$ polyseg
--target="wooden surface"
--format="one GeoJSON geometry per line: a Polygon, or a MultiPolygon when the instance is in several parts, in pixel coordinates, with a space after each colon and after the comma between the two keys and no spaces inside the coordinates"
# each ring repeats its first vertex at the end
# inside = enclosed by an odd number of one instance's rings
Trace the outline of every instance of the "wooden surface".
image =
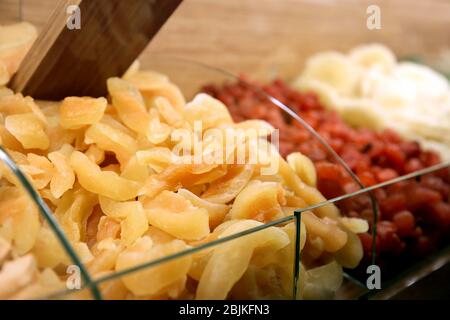
{"type": "Polygon", "coordinates": [[[14,90],[39,99],[52,100],[60,100],[67,96],[103,96],[107,95],[106,80],[114,76],[121,76],[146,47],[150,41],[179,4],[181,0],[154,1],[150,0],[82,0],[64,0],[58,2],[56,8],[37,39],[11,82],[11,86],[14,90]],[[70,5],[78,5],[80,10],[82,19],[81,28],[72,30],[66,27],[67,18],[66,9],[70,5]]]}
{"type": "MultiPolygon", "coordinates": [[[[301,68],[306,58],[315,52],[328,49],[347,50],[357,44],[377,41],[389,45],[398,55],[419,54],[431,59],[450,49],[450,1],[442,0],[273,0],[185,0],[144,53],[141,60],[145,66],[151,52],[163,53],[195,60],[234,72],[243,71],[263,80],[277,74],[287,78],[295,76],[301,68]],[[368,30],[366,26],[366,10],[369,4],[377,4],[381,10],[381,30],[368,30]]],[[[55,0],[23,0],[23,18],[41,26],[47,18],[55,0]]],[[[2,2],[15,0],[0,0],[0,6],[2,2]]],[[[0,16],[0,21],[7,18],[0,16]]]]}

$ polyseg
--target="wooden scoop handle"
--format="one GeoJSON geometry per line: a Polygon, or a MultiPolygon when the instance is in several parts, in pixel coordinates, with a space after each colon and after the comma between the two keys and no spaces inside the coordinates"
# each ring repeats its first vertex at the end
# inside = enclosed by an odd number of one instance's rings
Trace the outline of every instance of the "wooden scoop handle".
{"type": "Polygon", "coordinates": [[[113,76],[121,76],[139,55],[178,6],[182,0],[60,0],[49,21],[30,50],[13,79],[11,85],[14,90],[38,99],[59,100],[67,96],[90,96],[97,97],[106,95],[106,79],[113,76]],[[67,25],[68,15],[67,7],[71,5],[78,5],[81,19],[80,29],[70,29],[67,25]]]}

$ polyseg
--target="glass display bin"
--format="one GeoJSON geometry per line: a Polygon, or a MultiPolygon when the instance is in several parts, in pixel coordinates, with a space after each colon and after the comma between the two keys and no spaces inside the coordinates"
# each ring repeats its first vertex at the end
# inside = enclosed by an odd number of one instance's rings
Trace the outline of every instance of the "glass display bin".
{"type": "MultiPolygon", "coordinates": [[[[154,229],[147,231],[150,239],[127,245],[127,249],[115,247],[113,242],[104,244],[104,253],[88,244],[86,228],[75,241],[64,219],[60,203],[51,197],[47,186],[35,186],[42,173],[33,171],[33,151],[21,153],[3,145],[1,149],[0,217],[1,263],[0,282],[5,274],[5,291],[0,291],[0,297],[18,299],[371,299],[415,298],[410,289],[416,287],[432,295],[427,288],[438,273],[448,272],[450,225],[450,163],[435,158],[424,150],[422,165],[414,170],[368,183],[355,168],[354,159],[343,156],[333,139],[333,131],[325,135],[310,116],[309,103],[321,105],[316,92],[301,89],[301,98],[286,89],[300,73],[309,55],[326,50],[341,50],[345,52],[362,43],[378,42],[388,45],[400,59],[419,60],[444,74],[449,71],[445,57],[450,45],[443,35],[450,24],[450,17],[439,15],[431,21],[417,14],[427,8],[436,12],[449,5],[441,1],[388,5],[386,0],[378,2],[382,17],[380,30],[366,27],[369,3],[348,1],[342,4],[326,2],[289,1],[285,4],[265,3],[258,6],[251,1],[235,2],[192,1],[182,5],[139,59],[141,70],[150,70],[167,76],[181,91],[188,103],[200,93],[209,93],[228,107],[235,121],[267,120],[276,131],[269,138],[283,157],[277,169],[287,165],[310,193],[297,190],[307,201],[284,200],[282,216],[257,218],[246,225],[225,228],[202,239],[173,244],[154,229]],[[306,169],[295,170],[296,156],[287,157],[294,153],[310,159],[306,169]],[[198,16],[208,4],[219,13],[204,17],[201,24],[198,16]],[[234,12],[238,5],[241,10],[224,20],[216,18],[230,10],[234,12]],[[253,112],[255,103],[263,110],[260,114],[253,112]],[[402,8],[407,5],[412,8],[408,16],[402,8]],[[25,278],[25,283],[17,283],[14,277],[25,278]],[[22,275],[5,273],[13,268],[22,275]],[[343,21],[338,29],[332,21],[343,21]],[[196,32],[185,32],[186,25],[196,32]],[[144,253],[138,258],[132,255],[137,252],[144,253]],[[345,244],[336,249],[340,241],[345,244]]],[[[34,16],[33,6],[7,3],[0,0],[0,24],[26,19],[42,27],[53,5],[48,0],[34,16]]],[[[36,101],[46,115],[54,111],[56,103],[36,101]]],[[[279,181],[271,175],[257,178],[263,183],[279,181]]],[[[79,213],[91,216],[100,204],[95,205],[79,213]]],[[[77,210],[75,196],[64,211],[77,210]]],[[[9,114],[1,109],[2,131],[6,130],[5,119],[9,114]]],[[[283,183],[289,183],[288,174],[282,177],[283,183]]]]}

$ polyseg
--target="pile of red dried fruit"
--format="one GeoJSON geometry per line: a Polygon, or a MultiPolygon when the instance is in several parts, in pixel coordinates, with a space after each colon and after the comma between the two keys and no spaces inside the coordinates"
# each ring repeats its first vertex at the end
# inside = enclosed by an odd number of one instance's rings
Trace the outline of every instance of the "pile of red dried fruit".
{"type": "MultiPolygon", "coordinates": [[[[280,153],[284,156],[292,152],[299,151],[306,155],[315,163],[318,179],[318,188],[328,199],[353,191],[360,188],[318,140],[313,138],[305,128],[274,105],[257,87],[261,88],[268,94],[285,104],[299,115],[322,136],[325,140],[341,157],[359,178],[364,185],[368,186],[404,175],[441,162],[437,153],[422,150],[417,142],[404,140],[391,130],[376,132],[363,128],[355,129],[346,124],[336,112],[324,108],[313,93],[301,93],[291,88],[280,80],[276,80],[267,85],[249,84],[242,81],[221,86],[208,85],[202,90],[225,102],[236,122],[247,119],[264,119],[280,130],[280,153]]],[[[377,226],[377,251],[381,257],[398,257],[400,253],[413,257],[424,256],[437,248],[439,243],[448,239],[450,232],[450,179],[449,170],[445,169],[419,178],[406,181],[374,191],[380,210],[377,226]]],[[[337,203],[341,210],[349,216],[363,217],[372,222],[373,214],[368,197],[359,197],[337,203]]],[[[364,233],[361,237],[366,257],[371,257],[372,236],[364,233]]]]}

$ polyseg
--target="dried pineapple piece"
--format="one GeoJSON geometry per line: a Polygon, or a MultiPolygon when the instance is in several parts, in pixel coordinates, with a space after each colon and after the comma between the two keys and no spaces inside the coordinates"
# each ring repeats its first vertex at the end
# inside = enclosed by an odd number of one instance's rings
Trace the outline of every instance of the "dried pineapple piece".
{"type": "Polygon", "coordinates": [[[10,115],[5,118],[5,127],[22,145],[26,149],[30,149],[34,148],[44,150],[48,149],[50,142],[43,125],[39,118],[35,114],[31,113],[20,114],[10,115]]]}
{"type": "MultiPolygon", "coordinates": [[[[279,174],[283,179],[284,184],[288,187],[298,196],[304,200],[308,205],[312,205],[324,202],[327,200],[316,188],[309,186],[302,182],[299,177],[291,167],[284,159],[280,158],[278,163],[279,165],[279,174]]],[[[328,217],[332,219],[336,219],[340,217],[339,211],[335,205],[331,203],[329,203],[313,210],[319,217],[328,217]]]]}
{"type": "Polygon", "coordinates": [[[168,99],[164,97],[156,97],[153,102],[156,108],[164,121],[170,126],[176,128],[181,128],[184,124],[184,120],[182,114],[178,112],[178,110],[172,106],[172,105],[168,99]]]}
{"type": "MultiPolygon", "coordinates": [[[[232,240],[217,246],[207,264],[203,272],[198,285],[196,295],[196,299],[225,299],[235,283],[240,279],[247,269],[252,257],[254,250],[259,247],[264,246],[271,242],[271,249],[275,252],[266,252],[270,255],[289,244],[289,238],[285,232],[279,228],[274,227],[270,227],[240,238],[232,240]]],[[[261,223],[253,220],[243,220],[230,226],[222,233],[220,237],[225,237],[261,225],[261,223]]]]}
{"type": "Polygon", "coordinates": [[[94,255],[94,259],[90,261],[87,265],[88,271],[92,274],[97,274],[101,272],[113,270],[116,264],[119,254],[123,251],[123,247],[120,243],[120,240],[115,240],[111,238],[107,238],[97,243],[95,247],[92,250],[94,255]]]}
{"type": "Polygon", "coordinates": [[[108,91],[112,98],[112,103],[117,112],[119,117],[127,127],[138,133],[146,134],[148,130],[150,121],[150,117],[147,112],[143,98],[138,89],[128,82],[118,78],[109,78],[107,82],[108,91]]]}
{"type": "Polygon", "coordinates": [[[284,212],[280,206],[285,204],[284,191],[281,185],[275,182],[262,182],[258,180],[253,180],[238,194],[233,204],[229,214],[231,219],[252,219],[263,222],[275,220],[284,216],[284,212]]]}
{"type": "Polygon", "coordinates": [[[60,123],[63,128],[68,129],[76,129],[99,122],[103,115],[107,105],[107,102],[105,98],[75,97],[66,97],[63,101],[60,107],[60,123]]]}
{"type": "Polygon", "coordinates": [[[3,124],[0,124],[0,135],[1,145],[5,148],[13,150],[22,151],[24,150],[21,143],[9,132],[3,124]]]}
{"type": "Polygon", "coordinates": [[[157,109],[150,109],[149,116],[150,116],[150,120],[147,135],[147,139],[153,144],[157,145],[162,143],[167,140],[170,135],[173,129],[168,125],[160,120],[159,113],[157,109]]]}
{"type": "Polygon", "coordinates": [[[104,150],[100,148],[95,144],[91,144],[85,153],[86,156],[92,161],[98,165],[100,165],[105,159],[105,154],[104,150]]]}
{"type": "Polygon", "coordinates": [[[181,112],[186,103],[182,93],[179,88],[170,82],[167,76],[158,73],[153,71],[139,71],[126,75],[123,78],[139,89],[141,93],[147,100],[151,100],[159,97],[163,97],[169,100],[174,107],[177,111],[181,112]]]}
{"type": "Polygon", "coordinates": [[[69,163],[69,158],[60,152],[53,152],[48,154],[48,157],[54,166],[55,170],[50,182],[50,190],[53,196],[57,199],[61,197],[66,191],[72,188],[75,181],[75,176],[74,172],[69,163]]]}
{"type": "Polygon", "coordinates": [[[103,171],[85,155],[78,151],[74,151],[70,158],[70,163],[76,174],[79,182],[88,191],[108,197],[114,200],[123,201],[128,200],[137,196],[141,187],[140,184],[135,181],[125,179],[117,175],[116,173],[108,171],[103,171]]]}
{"type": "Polygon", "coordinates": [[[342,268],[335,260],[329,263],[306,271],[306,275],[304,275],[304,284],[303,289],[297,293],[301,294],[303,299],[331,299],[336,291],[341,285],[343,280],[343,275],[342,268]]]}
{"type": "Polygon", "coordinates": [[[149,149],[136,152],[136,157],[139,164],[149,166],[153,170],[158,173],[162,172],[165,169],[170,165],[173,164],[179,160],[177,156],[168,148],[164,147],[153,147],[149,149]]]}
{"type": "Polygon", "coordinates": [[[356,234],[360,233],[364,233],[368,231],[369,229],[369,225],[367,221],[363,219],[346,217],[341,217],[339,220],[342,225],[351,232],[356,234]]]}
{"type": "Polygon", "coordinates": [[[130,211],[126,217],[121,223],[121,238],[122,242],[126,245],[130,245],[131,244],[140,237],[146,232],[149,226],[149,222],[146,214],[142,208],[142,207],[137,210],[130,211]]]}
{"type": "Polygon", "coordinates": [[[322,219],[318,217],[309,211],[302,212],[302,220],[305,224],[308,231],[308,235],[312,235],[320,237],[324,242],[324,250],[330,252],[334,252],[342,248],[346,243],[348,239],[346,231],[341,230],[336,221],[333,220],[326,217],[322,219]]]}
{"type": "MultiPolygon", "coordinates": [[[[171,287],[180,282],[184,283],[192,260],[190,256],[186,255],[136,272],[130,274],[123,277],[122,280],[126,287],[134,294],[138,296],[147,295],[159,295],[164,293],[171,287]]],[[[154,245],[149,237],[145,237],[140,239],[132,246],[119,255],[116,265],[116,271],[123,270],[168,256],[182,251],[188,248],[184,242],[180,240],[174,240],[166,244],[154,245]]]]}
{"type": "Polygon", "coordinates": [[[227,108],[221,101],[217,100],[210,96],[203,93],[201,93],[196,95],[192,101],[186,104],[184,108],[184,116],[191,126],[194,127],[194,122],[201,121],[203,131],[212,128],[227,124],[234,124],[227,108]]]}
{"type": "Polygon", "coordinates": [[[54,167],[50,161],[46,157],[37,155],[30,152],[27,156],[28,165],[20,165],[20,168],[26,173],[27,173],[30,178],[33,185],[36,189],[40,190],[46,187],[51,180],[54,172],[54,167]]]}
{"type": "Polygon", "coordinates": [[[121,202],[113,200],[103,196],[99,196],[99,203],[103,213],[112,218],[117,219],[125,219],[130,212],[137,211],[143,211],[142,204],[138,201],[127,201],[121,202]]]}
{"type": "Polygon", "coordinates": [[[115,219],[108,216],[102,216],[99,221],[97,227],[98,230],[96,234],[96,241],[99,242],[105,239],[111,238],[114,239],[120,238],[119,237],[121,230],[121,226],[120,222],[115,219]]]}
{"type": "Polygon", "coordinates": [[[253,167],[250,165],[238,165],[234,166],[231,166],[225,176],[213,182],[209,187],[202,195],[202,199],[212,202],[220,203],[224,204],[229,202],[234,199],[250,180],[253,173],[253,167]]]}
{"type": "Polygon", "coordinates": [[[362,244],[360,238],[353,232],[348,229],[344,230],[347,234],[347,241],[345,245],[338,251],[334,255],[337,262],[342,266],[346,268],[354,268],[358,266],[364,254],[362,244]]]}
{"type": "Polygon", "coordinates": [[[137,157],[137,153],[133,155],[123,167],[122,169],[121,176],[122,177],[126,179],[133,180],[138,182],[144,184],[145,182],[148,178],[150,174],[150,170],[146,165],[142,165],[139,161],[137,157]]]}
{"type": "Polygon", "coordinates": [[[52,230],[47,227],[41,227],[37,236],[35,245],[34,246],[32,252],[36,258],[37,264],[40,268],[53,268],[61,264],[65,265],[69,265],[71,261],[67,254],[52,230]]]}
{"type": "Polygon", "coordinates": [[[207,209],[209,216],[209,224],[211,229],[213,229],[223,221],[227,212],[229,211],[229,206],[222,204],[214,203],[203,199],[186,189],[180,189],[176,192],[197,207],[207,209]]]}
{"type": "Polygon", "coordinates": [[[287,159],[288,163],[297,174],[303,182],[310,186],[315,187],[317,182],[317,179],[315,167],[313,163],[310,159],[299,152],[288,154],[287,159]]]}
{"type": "Polygon", "coordinates": [[[27,255],[8,262],[4,265],[0,273],[0,299],[4,299],[9,297],[24,287],[31,283],[36,275],[37,270],[35,261],[32,255],[27,255]]]}
{"type": "Polygon", "coordinates": [[[31,250],[35,244],[37,235],[40,227],[39,214],[35,204],[29,197],[16,187],[3,187],[0,191],[0,225],[4,225],[11,218],[11,240],[14,246],[15,250],[19,255],[23,255],[31,250]]]}
{"type": "MultiPolygon", "coordinates": [[[[210,165],[186,163],[179,164],[174,164],[169,166],[164,170],[158,174],[150,176],[145,183],[144,190],[146,198],[150,199],[154,197],[164,190],[176,190],[182,187],[189,187],[199,183],[206,183],[214,181],[217,177],[217,171],[210,175],[210,171],[218,167],[217,165],[210,165]]],[[[144,203],[145,206],[145,199],[142,199],[144,203]]]]}
{"type": "Polygon", "coordinates": [[[164,191],[152,200],[147,202],[144,207],[146,209],[148,220],[150,224],[180,239],[193,240],[198,240],[207,236],[210,232],[209,225],[209,216],[206,209],[196,207],[182,196],[176,193],[168,191],[164,191]]]}
{"type": "MultiPolygon", "coordinates": [[[[122,300],[126,299],[126,298],[129,293],[128,289],[124,285],[120,278],[118,279],[113,279],[103,282],[99,284],[99,288],[102,294],[102,298],[106,300],[122,300]]],[[[97,274],[96,273],[95,278],[107,276],[113,272],[101,272],[97,274]]]]}
{"type": "Polygon", "coordinates": [[[137,145],[136,141],[133,137],[128,135],[120,130],[109,125],[104,123],[97,123],[92,125],[86,130],[85,135],[85,142],[89,144],[95,143],[98,147],[106,151],[111,151],[115,153],[119,161],[127,162],[134,154],[137,150],[137,145]]]}

